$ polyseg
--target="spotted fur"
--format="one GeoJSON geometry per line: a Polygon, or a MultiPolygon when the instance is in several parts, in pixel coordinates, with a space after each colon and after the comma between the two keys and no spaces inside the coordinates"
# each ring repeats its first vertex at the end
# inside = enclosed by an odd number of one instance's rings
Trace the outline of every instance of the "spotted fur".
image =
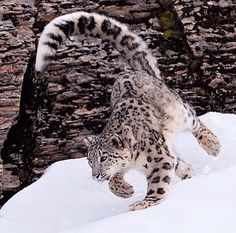
{"type": "Polygon", "coordinates": [[[36,70],[40,72],[44,71],[52,61],[62,41],[71,36],[77,36],[82,34],[103,39],[110,42],[123,56],[134,70],[144,71],[147,73],[160,79],[160,73],[156,61],[147,48],[147,46],[141,38],[133,33],[123,24],[111,18],[99,14],[80,11],[58,17],[51,21],[45,28],[39,40],[36,61],[36,70]]]}
{"type": "Polygon", "coordinates": [[[191,166],[180,159],[174,150],[172,145],[175,135],[179,132],[185,130],[192,132],[201,146],[210,154],[216,156],[220,149],[220,144],[217,138],[197,117],[193,108],[182,100],[178,94],[168,88],[162,80],[154,57],[150,54],[144,41],[132,32],[124,25],[113,19],[93,13],[78,12],[56,18],[46,26],[40,38],[39,43],[36,62],[36,70],[41,71],[45,70],[54,56],[59,46],[67,37],[82,34],[100,37],[111,42],[125,57],[134,70],[133,74],[118,79],[114,84],[111,97],[111,103],[112,113],[106,126],[100,135],[91,140],[88,151],[88,162],[92,169],[92,177],[98,181],[109,180],[109,188],[117,196],[127,198],[133,195],[133,187],[124,180],[124,174],[131,168],[138,169],[146,175],[148,184],[147,193],[145,199],[132,204],[128,209],[137,210],[159,204],[166,196],[174,173],[182,179],[190,178],[192,174],[191,166]]]}

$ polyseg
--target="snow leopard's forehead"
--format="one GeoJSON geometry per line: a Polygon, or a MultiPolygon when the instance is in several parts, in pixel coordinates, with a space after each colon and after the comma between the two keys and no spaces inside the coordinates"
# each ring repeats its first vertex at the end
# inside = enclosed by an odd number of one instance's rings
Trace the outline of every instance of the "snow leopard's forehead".
{"type": "Polygon", "coordinates": [[[96,137],[91,143],[88,149],[88,159],[94,159],[95,157],[97,158],[101,157],[105,152],[107,155],[107,150],[105,149],[106,147],[106,140],[103,139],[99,137],[96,137]]]}

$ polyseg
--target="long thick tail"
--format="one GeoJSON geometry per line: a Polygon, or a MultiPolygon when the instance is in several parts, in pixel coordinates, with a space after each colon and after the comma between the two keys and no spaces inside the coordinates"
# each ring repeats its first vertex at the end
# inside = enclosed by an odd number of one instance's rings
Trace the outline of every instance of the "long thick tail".
{"type": "Polygon", "coordinates": [[[100,38],[109,41],[127,60],[132,68],[136,70],[145,72],[161,80],[160,72],[155,59],[149,51],[145,42],[141,38],[130,31],[127,26],[109,17],[108,17],[94,13],[89,13],[81,11],[80,12],[70,13],[53,19],[44,29],[39,40],[36,61],[36,71],[42,72],[45,70],[53,59],[61,43],[70,36],[74,36],[82,34],[100,38]]]}

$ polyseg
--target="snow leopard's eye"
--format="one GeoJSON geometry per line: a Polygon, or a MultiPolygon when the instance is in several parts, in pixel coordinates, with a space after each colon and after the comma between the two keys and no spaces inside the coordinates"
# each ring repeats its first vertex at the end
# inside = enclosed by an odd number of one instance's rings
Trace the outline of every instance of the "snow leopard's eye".
{"type": "Polygon", "coordinates": [[[101,163],[106,161],[108,158],[108,156],[102,156],[100,159],[100,161],[101,163]]]}

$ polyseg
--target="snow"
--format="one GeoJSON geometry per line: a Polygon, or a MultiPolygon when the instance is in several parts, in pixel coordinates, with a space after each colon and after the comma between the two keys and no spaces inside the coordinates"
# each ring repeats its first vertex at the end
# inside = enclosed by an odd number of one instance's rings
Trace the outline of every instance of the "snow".
{"type": "Polygon", "coordinates": [[[176,147],[178,151],[187,162],[191,163],[195,171],[195,175],[192,179],[181,181],[175,177],[167,199],[159,205],[148,209],[134,212],[128,212],[128,205],[135,201],[140,200],[145,196],[146,188],[145,178],[140,174],[134,171],[127,173],[127,179],[135,188],[135,195],[128,199],[122,199],[115,196],[109,191],[107,183],[97,183],[91,179],[91,170],[88,165],[86,159],[67,160],[53,164],[39,180],[15,195],[0,209],[0,233],[88,233],[92,232],[101,233],[111,232],[134,233],[200,233],[234,233],[236,228],[236,155],[235,151],[236,137],[236,114],[209,113],[201,117],[202,121],[219,137],[222,147],[220,155],[216,158],[208,156],[204,150],[199,146],[191,134],[183,133],[176,139],[176,147]]]}

